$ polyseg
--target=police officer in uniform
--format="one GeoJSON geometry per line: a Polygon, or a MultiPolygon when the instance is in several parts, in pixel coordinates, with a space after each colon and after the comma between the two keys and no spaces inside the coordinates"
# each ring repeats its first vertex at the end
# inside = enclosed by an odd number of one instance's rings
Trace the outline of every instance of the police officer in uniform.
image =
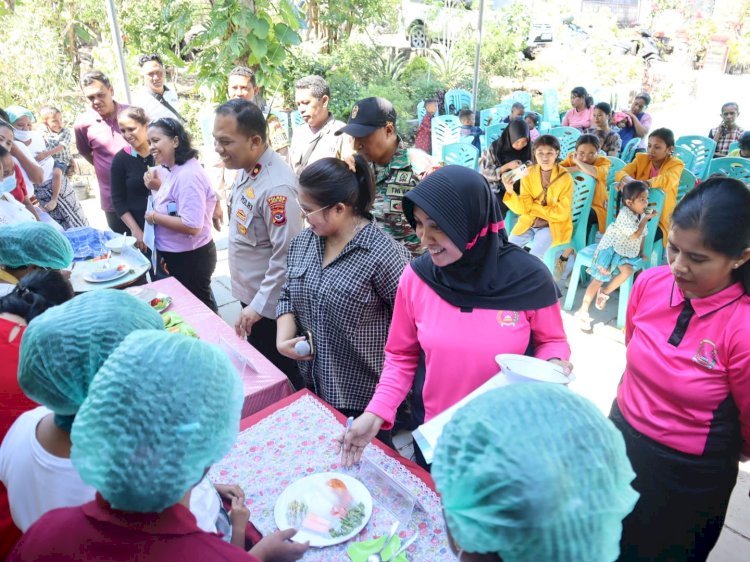
{"type": "Polygon", "coordinates": [[[419,179],[412,166],[408,152],[397,133],[396,126],[396,112],[393,106],[388,100],[378,97],[371,97],[356,102],[352,109],[347,125],[337,131],[336,136],[345,133],[354,138],[354,149],[373,165],[376,177],[376,196],[372,212],[381,227],[396,240],[401,243],[415,256],[420,254],[423,250],[417,237],[402,212],[402,201],[404,194],[416,185],[419,179]]]}
{"type": "Polygon", "coordinates": [[[243,308],[235,327],[237,332],[288,376],[293,385],[298,389],[304,387],[294,361],[279,354],[276,348],[276,330],[275,313],[277,301],[285,279],[289,243],[303,228],[301,212],[296,199],[296,177],[290,167],[268,146],[266,123],[263,113],[255,104],[243,99],[233,99],[218,107],[216,111],[213,133],[215,149],[226,168],[239,170],[229,194],[229,264],[233,296],[241,302],[243,308]]]}

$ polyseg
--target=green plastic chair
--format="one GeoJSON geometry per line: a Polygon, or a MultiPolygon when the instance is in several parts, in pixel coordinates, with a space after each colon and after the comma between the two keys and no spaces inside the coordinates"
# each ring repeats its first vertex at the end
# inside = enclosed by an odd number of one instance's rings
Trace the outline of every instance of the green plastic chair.
{"type": "Polygon", "coordinates": [[[561,126],[551,128],[548,133],[558,139],[561,147],[560,158],[564,159],[569,154],[575,150],[575,144],[577,140],[581,135],[581,131],[571,127],[561,126]]]}
{"type": "Polygon", "coordinates": [[[290,115],[290,119],[292,131],[305,123],[303,118],[298,110],[294,110],[290,115]]]}
{"type": "Polygon", "coordinates": [[[479,150],[471,144],[465,143],[454,143],[443,146],[443,156],[442,161],[447,165],[458,165],[469,168],[476,171],[478,170],[479,150]]]}
{"type": "Polygon", "coordinates": [[[485,128],[500,121],[498,117],[498,111],[496,107],[491,107],[480,111],[480,127],[485,128]]]}
{"type": "MultiPolygon", "coordinates": [[[[697,178],[691,171],[686,168],[684,168],[682,172],[677,192],[677,203],[679,203],[686,193],[694,188],[697,182],[697,178]]],[[[664,247],[662,243],[654,245],[651,257],[651,263],[655,265],[661,265],[664,255],[664,247]]],[[[651,190],[655,192],[656,190],[651,190]]]]}
{"type": "Polygon", "coordinates": [[[471,93],[465,90],[459,89],[454,89],[446,91],[444,98],[444,109],[446,114],[450,113],[450,106],[453,105],[455,111],[454,115],[456,115],[465,107],[472,110],[473,104],[473,97],[471,93]]]}
{"type": "Polygon", "coordinates": [[[615,174],[626,166],[626,163],[621,159],[617,157],[612,156],[608,156],[609,161],[610,160],[611,164],[606,181],[608,186],[615,181],[614,178],[615,174]]]}
{"type": "Polygon", "coordinates": [[[735,141],[731,143],[729,147],[728,152],[732,152],[732,151],[740,148],[740,146],[739,141],[735,141]]]}
{"type": "Polygon", "coordinates": [[[283,126],[287,136],[287,140],[291,138],[291,129],[290,116],[289,112],[283,111],[279,111],[275,110],[270,113],[277,117],[282,126],[283,126]]]}
{"type": "Polygon", "coordinates": [[[422,120],[426,114],[425,102],[424,101],[420,101],[417,105],[417,117],[418,125],[421,124],[422,120]]]}
{"type": "MultiPolygon", "coordinates": [[[[619,287],[617,326],[621,330],[625,324],[629,297],[636,272],[659,264],[653,262],[654,241],[658,227],[658,223],[664,208],[665,194],[660,190],[650,190],[649,195],[649,207],[656,209],[656,216],[649,221],[648,230],[644,240],[644,255],[650,258],[645,264],[640,258],[634,268],[633,274],[619,287]]],[[[583,268],[587,268],[591,266],[597,245],[592,244],[577,252],[573,270],[571,274],[568,290],[563,305],[564,310],[572,310],[583,268]]],[[[610,200],[614,199],[615,195],[610,188],[610,200]]]]}
{"type": "Polygon", "coordinates": [[[621,154],[621,158],[626,164],[632,162],[635,156],[635,152],[641,142],[640,138],[637,137],[630,140],[622,150],[621,154]]]}
{"type": "Polygon", "coordinates": [[[503,131],[508,125],[508,123],[498,123],[488,126],[485,131],[486,146],[489,147],[493,142],[499,138],[503,131]]]}
{"type": "Polygon", "coordinates": [[[544,90],[543,95],[543,100],[544,106],[542,120],[548,122],[550,127],[559,126],[561,122],[561,120],[558,109],[558,95],[556,89],[549,88],[544,90]]]}
{"type": "Polygon", "coordinates": [[[524,105],[525,111],[531,111],[531,93],[524,91],[514,91],[511,96],[513,100],[521,103],[524,105]]]}
{"type": "Polygon", "coordinates": [[[510,115],[511,111],[512,103],[514,102],[506,100],[494,106],[497,112],[497,117],[498,121],[499,121],[510,115]]]}
{"type": "Polygon", "coordinates": [[[676,146],[685,148],[691,151],[695,156],[695,160],[693,164],[689,169],[698,178],[702,180],[707,177],[709,164],[715,152],[716,146],[716,142],[708,137],[697,135],[680,136],[676,142],[676,146]]]}
{"type": "Polygon", "coordinates": [[[458,117],[451,115],[436,116],[431,120],[432,155],[438,159],[442,159],[443,153],[443,147],[447,145],[460,142],[460,132],[461,124],[458,117]]]}
{"type": "Polygon", "coordinates": [[[720,174],[740,180],[750,187],[750,160],[739,157],[723,157],[721,158],[715,158],[710,162],[707,175],[708,178],[714,174],[720,174]]]}
{"type": "Polygon", "coordinates": [[[683,146],[675,146],[673,149],[672,156],[676,157],[681,160],[684,164],[686,170],[692,170],[695,163],[695,155],[692,151],[688,149],[683,146]]]}

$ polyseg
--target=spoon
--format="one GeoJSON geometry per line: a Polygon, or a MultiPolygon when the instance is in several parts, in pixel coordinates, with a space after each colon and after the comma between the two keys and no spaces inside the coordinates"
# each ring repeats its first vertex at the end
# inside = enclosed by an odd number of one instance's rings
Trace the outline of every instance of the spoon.
{"type": "Polygon", "coordinates": [[[400,549],[390,556],[385,562],[390,562],[396,560],[399,555],[406,551],[408,547],[412,545],[417,539],[419,537],[419,533],[417,532],[408,540],[402,545],[400,549]]]}
{"type": "Polygon", "coordinates": [[[395,521],[392,525],[389,533],[382,547],[379,552],[369,555],[366,562],[383,562],[382,556],[384,551],[391,541],[395,534],[399,526],[399,521],[395,521]]]}

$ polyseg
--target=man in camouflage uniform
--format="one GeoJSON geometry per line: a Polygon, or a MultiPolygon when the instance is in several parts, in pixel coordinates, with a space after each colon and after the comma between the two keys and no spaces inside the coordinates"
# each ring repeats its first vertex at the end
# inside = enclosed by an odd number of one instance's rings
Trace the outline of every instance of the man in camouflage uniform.
{"type": "Polygon", "coordinates": [[[380,227],[397,241],[401,243],[415,256],[423,252],[420,242],[403,214],[402,205],[403,196],[418,183],[419,179],[413,168],[407,151],[397,133],[396,126],[396,111],[387,99],[376,97],[371,97],[356,102],[346,126],[337,131],[337,135],[345,133],[354,138],[354,149],[373,165],[376,177],[376,195],[372,212],[380,227]]]}

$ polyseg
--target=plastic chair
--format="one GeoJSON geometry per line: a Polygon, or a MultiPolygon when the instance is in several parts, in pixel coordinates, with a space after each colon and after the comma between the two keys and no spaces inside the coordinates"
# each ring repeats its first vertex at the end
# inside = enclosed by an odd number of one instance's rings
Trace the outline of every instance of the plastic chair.
{"type": "Polygon", "coordinates": [[[531,111],[531,93],[524,91],[514,91],[511,96],[514,101],[522,103],[524,105],[525,111],[531,111]]]}
{"type": "Polygon", "coordinates": [[[716,146],[716,142],[707,137],[698,135],[692,135],[688,136],[682,136],[677,139],[676,146],[685,148],[691,151],[695,156],[694,164],[689,170],[694,173],[696,177],[703,180],[707,177],[708,171],[708,166],[715,152],[716,146]]]}
{"type": "MultiPolygon", "coordinates": [[[[664,192],[660,190],[650,190],[649,195],[649,207],[655,209],[657,215],[649,221],[647,234],[644,239],[644,249],[643,254],[651,258],[645,263],[639,259],[632,274],[619,288],[617,324],[618,329],[622,329],[625,324],[628,302],[635,274],[638,270],[644,270],[656,264],[653,261],[653,251],[655,238],[659,220],[663,211],[665,196],[664,192]]],[[[572,309],[581,277],[581,269],[591,267],[597,244],[587,246],[577,253],[565,300],[562,308],[567,311],[572,309]]],[[[612,199],[612,190],[610,190],[610,199],[612,199]]]]}
{"type": "Polygon", "coordinates": [[[486,128],[491,124],[495,124],[499,122],[498,116],[498,112],[496,107],[480,110],[480,128],[486,128]]]}
{"type": "Polygon", "coordinates": [[[573,174],[574,187],[572,210],[573,233],[570,242],[550,246],[544,254],[543,261],[550,271],[554,274],[555,260],[557,255],[568,248],[572,248],[577,252],[586,246],[588,221],[596,185],[596,178],[577,172],[573,174]]]}
{"type": "Polygon", "coordinates": [[[433,117],[431,124],[432,154],[436,158],[441,159],[443,155],[443,147],[446,145],[460,142],[460,132],[461,124],[458,117],[451,115],[436,116],[433,117]]]}
{"type": "Polygon", "coordinates": [[[277,117],[279,121],[284,128],[288,139],[291,138],[291,129],[290,116],[289,112],[283,111],[279,111],[275,110],[270,113],[277,117]]]}
{"type": "Polygon", "coordinates": [[[417,125],[421,124],[422,120],[426,114],[425,102],[424,101],[420,101],[417,105],[417,121],[418,121],[417,125]]]}
{"type": "Polygon", "coordinates": [[[485,130],[486,144],[488,148],[493,142],[499,138],[503,130],[509,125],[506,123],[499,123],[492,125],[488,126],[485,130]]]}
{"type": "Polygon", "coordinates": [[[449,108],[452,104],[454,107],[454,115],[458,114],[464,106],[470,109],[473,107],[473,98],[471,93],[465,90],[457,89],[453,90],[450,90],[445,93],[444,102],[444,107],[446,114],[451,113],[449,108]]]}
{"type": "Polygon", "coordinates": [[[442,159],[445,165],[458,165],[469,168],[476,171],[478,170],[479,150],[471,144],[465,143],[455,143],[443,146],[443,155],[442,159]]]}
{"type": "Polygon", "coordinates": [[[706,176],[709,177],[714,174],[722,174],[729,177],[738,179],[742,181],[750,187],[750,160],[739,157],[723,157],[719,158],[715,158],[710,162],[706,176]]]}
{"type": "Polygon", "coordinates": [[[518,219],[518,215],[517,215],[512,211],[509,208],[506,212],[504,219],[505,229],[509,237],[518,219]]]}
{"type": "Polygon", "coordinates": [[[728,151],[729,152],[740,148],[739,141],[735,141],[730,144],[728,151]]]}
{"type": "Polygon", "coordinates": [[[614,177],[617,172],[623,169],[627,165],[624,161],[619,158],[612,156],[607,156],[611,163],[606,182],[607,186],[608,186],[614,182],[614,177]]]}
{"type": "Polygon", "coordinates": [[[544,106],[542,120],[548,122],[550,127],[559,126],[561,122],[558,109],[558,95],[556,89],[546,89],[543,93],[543,104],[544,106]]]}
{"type": "Polygon", "coordinates": [[[503,120],[506,117],[510,115],[513,102],[506,100],[495,106],[494,107],[497,113],[497,118],[498,122],[503,120]]]}
{"type": "MultiPolygon", "coordinates": [[[[682,172],[677,192],[677,203],[679,203],[686,193],[694,188],[697,182],[697,178],[691,171],[686,168],[684,168],[682,172]]],[[[663,243],[654,246],[651,256],[651,263],[654,265],[660,265],[663,259],[664,249],[663,243]]]]}
{"type": "Polygon", "coordinates": [[[642,139],[636,137],[631,139],[622,150],[621,154],[621,158],[626,164],[632,162],[634,158],[636,149],[637,149],[642,139]]]}
{"type": "Polygon", "coordinates": [[[690,170],[693,168],[695,161],[695,155],[692,151],[688,149],[683,146],[675,146],[671,155],[681,160],[685,164],[685,169],[690,170]]]}
{"type": "Polygon", "coordinates": [[[304,120],[298,110],[294,110],[290,115],[291,129],[293,130],[305,123],[304,120]]]}
{"type": "Polygon", "coordinates": [[[562,126],[558,127],[554,127],[547,133],[557,138],[561,146],[560,157],[564,159],[569,154],[575,150],[575,145],[577,140],[581,135],[581,131],[571,127],[562,126]]]}

